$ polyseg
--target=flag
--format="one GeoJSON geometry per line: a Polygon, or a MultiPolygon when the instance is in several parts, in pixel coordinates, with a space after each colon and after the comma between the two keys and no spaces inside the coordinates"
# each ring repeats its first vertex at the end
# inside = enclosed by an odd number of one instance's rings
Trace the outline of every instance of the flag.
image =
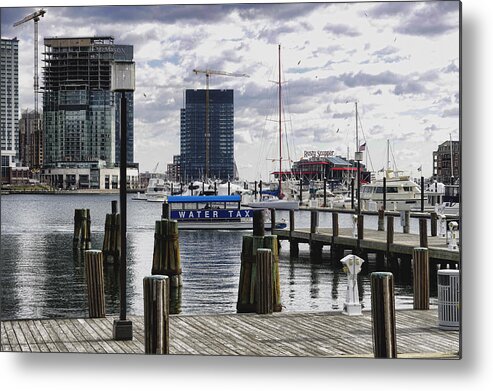
{"type": "Polygon", "coordinates": [[[422,170],[422,166],[421,166],[416,170],[419,171],[421,172],[422,170]]]}
{"type": "Polygon", "coordinates": [[[365,151],[366,147],[366,143],[365,143],[361,145],[360,144],[359,151],[360,152],[361,152],[365,151]]]}

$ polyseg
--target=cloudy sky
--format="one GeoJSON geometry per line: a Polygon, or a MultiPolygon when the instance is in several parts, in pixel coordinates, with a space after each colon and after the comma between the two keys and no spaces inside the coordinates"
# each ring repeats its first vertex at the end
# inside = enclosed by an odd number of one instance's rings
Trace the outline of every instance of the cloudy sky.
{"type": "MultiPolygon", "coordinates": [[[[141,171],[150,170],[159,162],[159,171],[163,170],[174,154],[179,154],[179,116],[184,90],[205,88],[205,76],[192,73],[193,68],[218,70],[248,74],[248,78],[211,76],[211,88],[235,89],[235,157],[241,177],[247,179],[267,179],[278,153],[277,112],[277,69],[278,43],[282,48],[282,68],[285,134],[283,159],[299,159],[305,150],[331,150],[345,156],[349,147],[352,156],[355,148],[355,101],[359,104],[361,143],[366,141],[369,169],[379,170],[386,164],[386,142],[390,139],[397,168],[418,176],[417,168],[422,165],[424,176],[432,175],[432,153],[442,141],[459,138],[459,3],[455,1],[417,2],[248,4],[76,7],[44,7],[47,12],[39,24],[40,44],[45,37],[112,35],[117,43],[134,45],[134,57],[136,64],[135,119],[135,160],[141,163],[141,171]]],[[[2,37],[20,39],[20,109],[32,108],[33,24],[29,22],[13,29],[12,24],[35,9],[27,8],[3,8],[1,19],[2,37]]]]}

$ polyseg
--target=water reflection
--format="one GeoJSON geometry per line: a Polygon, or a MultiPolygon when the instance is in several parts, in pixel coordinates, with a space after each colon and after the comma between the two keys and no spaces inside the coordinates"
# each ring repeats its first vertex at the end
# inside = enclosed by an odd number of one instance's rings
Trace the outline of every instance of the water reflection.
{"type": "MultiPolygon", "coordinates": [[[[83,252],[72,250],[74,208],[91,208],[92,249],[101,249],[104,232],[104,216],[111,211],[111,201],[118,197],[111,195],[90,196],[84,195],[68,196],[13,195],[2,198],[2,247],[1,252],[2,318],[68,317],[87,316],[87,299],[83,252]]],[[[184,286],[180,289],[171,289],[171,313],[236,313],[242,239],[244,232],[198,231],[183,231],[179,233],[184,286]]],[[[340,310],[345,296],[347,281],[339,260],[331,260],[326,251],[320,264],[310,261],[308,244],[299,244],[299,257],[290,257],[288,242],[283,242],[279,263],[283,311],[325,311],[340,310]]],[[[154,222],[160,217],[161,209],[160,204],[128,201],[127,272],[127,310],[129,314],[143,314],[143,278],[151,274],[154,237],[154,222]]],[[[119,266],[105,265],[104,272],[106,306],[108,315],[119,315],[119,266]]],[[[396,282],[396,307],[412,308],[411,286],[396,282]]],[[[366,308],[370,305],[369,275],[361,275],[358,283],[360,298],[366,308]]],[[[296,213],[299,226],[309,226],[309,214],[296,213]]],[[[321,219],[321,224],[331,226],[330,214],[321,219]]],[[[350,224],[350,219],[341,218],[341,225],[350,224]]]]}

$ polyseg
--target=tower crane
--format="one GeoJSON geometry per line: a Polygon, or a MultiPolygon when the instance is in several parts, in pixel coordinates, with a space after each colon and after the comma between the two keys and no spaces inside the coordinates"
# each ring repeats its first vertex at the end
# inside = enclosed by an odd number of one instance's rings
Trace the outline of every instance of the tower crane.
{"type": "MultiPolygon", "coordinates": [[[[38,139],[39,144],[37,145],[42,145],[41,137],[39,132],[38,125],[38,98],[39,88],[38,65],[38,23],[41,17],[43,17],[46,12],[44,9],[40,9],[25,17],[21,20],[13,24],[13,27],[15,27],[32,20],[34,21],[34,108],[35,114],[34,129],[34,133],[38,139]]],[[[40,162],[36,161],[33,165],[38,166],[40,162]]]]}
{"type": "Polygon", "coordinates": [[[205,106],[205,171],[204,169],[205,178],[209,178],[210,167],[210,140],[209,117],[209,80],[211,75],[227,76],[236,77],[250,77],[246,74],[225,72],[225,71],[212,70],[208,69],[203,70],[199,69],[193,69],[193,71],[196,75],[199,74],[205,74],[206,78],[205,106]]]}

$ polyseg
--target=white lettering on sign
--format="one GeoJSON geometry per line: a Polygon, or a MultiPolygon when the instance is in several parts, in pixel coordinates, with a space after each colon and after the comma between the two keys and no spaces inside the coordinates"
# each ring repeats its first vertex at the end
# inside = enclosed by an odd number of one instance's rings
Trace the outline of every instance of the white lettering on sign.
{"type": "Polygon", "coordinates": [[[217,218],[218,216],[218,212],[217,211],[213,211],[213,218],[217,218]]]}
{"type": "Polygon", "coordinates": [[[210,216],[210,211],[205,211],[205,218],[209,218],[210,216]]]}
{"type": "Polygon", "coordinates": [[[185,218],[185,211],[179,211],[179,217],[181,218],[185,218]]]}
{"type": "Polygon", "coordinates": [[[245,210],[245,214],[244,217],[247,218],[245,217],[250,217],[250,210],[245,210]]]}
{"type": "Polygon", "coordinates": [[[334,151],[330,151],[324,150],[326,151],[320,150],[322,151],[304,151],[304,158],[325,157],[329,157],[334,156],[334,151]]]}

